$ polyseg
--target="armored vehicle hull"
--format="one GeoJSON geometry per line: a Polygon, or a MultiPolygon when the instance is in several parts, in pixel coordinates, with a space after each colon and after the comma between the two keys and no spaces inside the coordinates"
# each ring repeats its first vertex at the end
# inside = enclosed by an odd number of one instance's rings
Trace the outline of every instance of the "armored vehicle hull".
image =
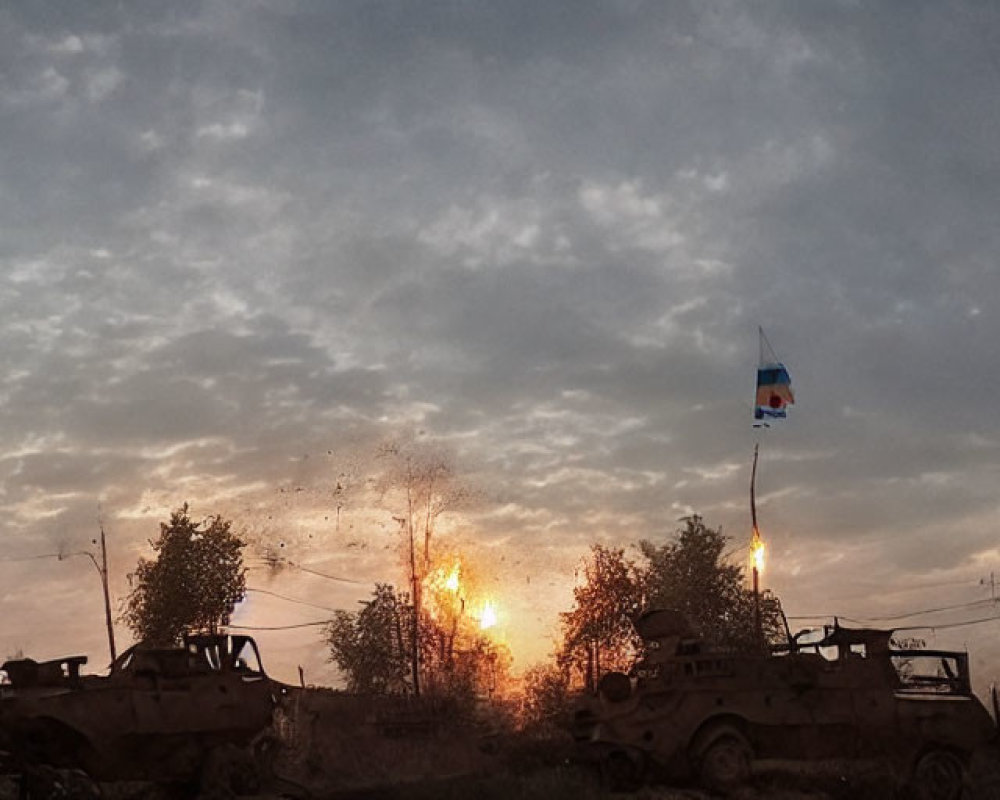
{"type": "Polygon", "coordinates": [[[0,687],[0,750],[7,751],[10,763],[83,769],[96,780],[185,780],[196,777],[213,751],[222,747],[247,747],[261,740],[271,726],[276,699],[275,686],[261,668],[256,644],[247,636],[190,636],[180,648],[157,649],[136,645],[115,661],[108,676],[86,676],[79,674],[86,657],[75,657],[40,663],[27,659],[6,662],[2,667],[10,682],[0,687]]]}
{"type": "Polygon", "coordinates": [[[944,651],[890,649],[891,631],[834,628],[820,641],[808,646],[792,643],[780,653],[738,654],[719,651],[690,636],[675,617],[652,611],[635,622],[647,652],[629,677],[617,672],[603,677],[598,694],[583,703],[574,717],[574,735],[585,757],[601,764],[611,782],[625,789],[641,783],[651,767],[672,778],[695,778],[712,790],[729,790],[749,779],[753,763],[764,758],[802,761],[880,759],[914,786],[914,795],[935,800],[955,800],[961,793],[968,761],[973,751],[997,739],[994,719],[970,691],[967,654],[944,651]]]}

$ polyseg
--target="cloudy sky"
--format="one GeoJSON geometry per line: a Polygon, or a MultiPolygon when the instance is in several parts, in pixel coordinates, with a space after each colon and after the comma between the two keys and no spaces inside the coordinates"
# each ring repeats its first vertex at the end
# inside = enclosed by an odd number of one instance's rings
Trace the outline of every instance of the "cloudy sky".
{"type": "MultiPolygon", "coordinates": [[[[284,543],[288,559],[355,584],[293,570],[251,570],[250,585],[325,607],[355,608],[375,580],[400,580],[392,510],[335,509],[338,475],[362,482],[379,441],[415,439],[446,453],[480,502],[442,523],[453,544],[486,562],[518,664],[544,657],[587,545],[665,539],[692,510],[744,545],[749,531],[747,492],[754,441],[760,440],[759,511],[771,558],[766,577],[792,615],[890,616],[933,607],[974,604],[904,624],[957,622],[991,615],[989,574],[1000,567],[1000,346],[1000,182],[1000,8],[989,2],[770,1],[330,2],[205,2],[179,4],[5,3],[0,12],[0,649],[48,658],[78,650],[106,663],[99,580],[87,558],[30,558],[90,548],[101,503],[117,599],[169,510],[190,501],[194,516],[225,513],[259,545],[284,543]],[[750,427],[759,324],[789,368],[798,400],[788,420],[760,433],[750,427]]],[[[260,632],[266,662],[279,677],[333,680],[316,628],[260,632]]],[[[996,622],[921,633],[933,644],[970,646],[980,680],[1000,679],[996,622]]],[[[256,592],[236,615],[244,626],[287,626],[322,619],[325,612],[256,592]]]]}

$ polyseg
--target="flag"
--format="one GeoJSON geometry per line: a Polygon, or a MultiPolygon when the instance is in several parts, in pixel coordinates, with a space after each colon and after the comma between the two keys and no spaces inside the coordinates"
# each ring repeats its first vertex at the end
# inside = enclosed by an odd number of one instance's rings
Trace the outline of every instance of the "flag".
{"type": "Polygon", "coordinates": [[[795,402],[790,383],[790,377],[784,365],[779,362],[769,362],[760,364],[757,371],[757,384],[754,416],[755,420],[762,420],[786,417],[786,407],[795,402]]]}

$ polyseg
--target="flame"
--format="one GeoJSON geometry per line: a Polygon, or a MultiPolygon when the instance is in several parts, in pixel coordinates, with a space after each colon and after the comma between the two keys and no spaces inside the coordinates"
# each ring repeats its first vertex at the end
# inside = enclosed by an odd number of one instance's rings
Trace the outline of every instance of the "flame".
{"type": "Polygon", "coordinates": [[[498,610],[494,601],[483,596],[476,580],[475,569],[466,569],[467,563],[462,557],[454,556],[448,558],[427,573],[422,579],[423,593],[423,610],[435,620],[449,626],[468,624],[484,631],[497,628],[499,620],[498,610]]]}
{"type": "Polygon", "coordinates": [[[755,531],[751,543],[751,561],[753,566],[759,574],[763,574],[765,563],[765,545],[758,532],[755,531]]]}
{"type": "Polygon", "coordinates": [[[487,601],[484,605],[479,616],[479,624],[481,630],[487,630],[495,626],[498,620],[496,610],[491,602],[487,601]]]}

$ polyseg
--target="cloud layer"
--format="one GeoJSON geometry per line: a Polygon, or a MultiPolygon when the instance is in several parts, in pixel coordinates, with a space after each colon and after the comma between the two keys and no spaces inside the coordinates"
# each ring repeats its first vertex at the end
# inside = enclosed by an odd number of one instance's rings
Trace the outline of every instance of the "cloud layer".
{"type": "MultiPolygon", "coordinates": [[[[101,2],[0,10],[0,421],[4,553],[12,558],[87,546],[95,531],[98,500],[112,536],[119,597],[128,571],[169,509],[189,500],[197,513],[225,512],[264,542],[285,541],[298,561],[369,579],[398,579],[390,514],[346,510],[331,528],[337,475],[365,463],[382,439],[414,435],[449,449],[459,470],[487,500],[453,521],[453,537],[494,557],[509,609],[510,636],[525,661],[541,656],[587,543],[667,536],[683,513],[698,512],[742,542],[748,529],[747,488],[754,435],[749,423],[758,323],[790,367],[799,402],[787,422],[761,434],[760,512],[773,557],[768,577],[793,612],[878,614],[985,596],[977,583],[995,564],[1000,431],[994,404],[1000,387],[998,244],[1000,13],[989,3],[936,4],[645,2],[504,3],[255,3],[144,10],[101,2]]],[[[3,562],[3,646],[49,653],[101,647],[100,598],[82,563],[3,562]],[[93,632],[66,620],[66,609],[94,605],[93,632]]],[[[298,576],[261,576],[260,586],[350,608],[366,589],[298,576]]],[[[309,612],[260,595],[239,614],[248,625],[310,620],[309,612]]],[[[273,640],[328,678],[313,633],[273,640]]],[[[960,641],[985,641],[986,628],[967,628],[960,641]]]]}

